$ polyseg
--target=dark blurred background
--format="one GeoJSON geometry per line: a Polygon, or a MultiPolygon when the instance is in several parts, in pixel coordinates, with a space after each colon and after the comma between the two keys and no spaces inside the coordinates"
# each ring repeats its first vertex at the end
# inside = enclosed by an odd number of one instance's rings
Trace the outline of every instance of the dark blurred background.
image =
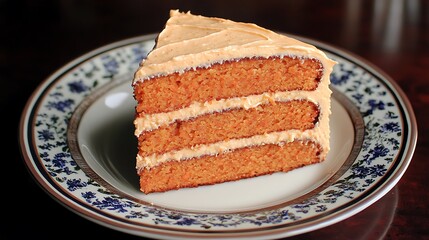
{"type": "Polygon", "coordinates": [[[378,234],[356,235],[361,239],[385,238],[390,239],[410,239],[429,238],[429,220],[427,202],[429,195],[427,172],[429,151],[428,133],[429,77],[429,0],[329,0],[321,1],[299,0],[295,1],[257,0],[238,1],[230,0],[204,1],[181,1],[165,0],[153,1],[131,0],[42,0],[38,1],[24,0],[0,0],[0,80],[1,86],[0,97],[4,137],[2,147],[2,179],[1,184],[2,212],[6,212],[0,232],[1,239],[9,239],[27,236],[46,239],[66,237],[73,238],[83,237],[90,238],[105,236],[122,239],[135,237],[100,226],[72,213],[45,193],[30,176],[21,157],[17,137],[20,117],[26,102],[37,86],[56,70],[76,58],[94,49],[110,43],[132,37],[161,31],[171,8],[203,15],[227,18],[235,21],[252,22],[269,29],[306,37],[330,44],[354,53],[370,61],[391,76],[407,94],[415,109],[419,130],[419,140],[413,161],[400,183],[375,206],[344,222],[297,238],[310,239],[332,237],[337,230],[361,233],[369,230],[361,224],[376,210],[383,207],[393,199],[398,202],[393,211],[394,216],[392,221],[385,224],[378,234]]]}

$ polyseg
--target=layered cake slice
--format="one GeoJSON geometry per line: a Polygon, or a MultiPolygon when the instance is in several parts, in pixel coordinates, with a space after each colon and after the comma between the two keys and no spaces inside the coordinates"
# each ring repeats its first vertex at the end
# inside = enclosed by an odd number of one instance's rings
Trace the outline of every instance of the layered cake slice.
{"type": "Polygon", "coordinates": [[[329,142],[330,132],[329,125],[331,92],[329,88],[330,74],[335,63],[316,47],[249,23],[243,23],[219,18],[202,16],[171,9],[169,19],[157,38],[154,48],[142,62],[135,73],[132,85],[136,102],[135,133],[138,140],[138,153],[136,159],[136,167],[140,180],[140,191],[147,193],[216,184],[280,172],[285,172],[308,165],[324,161],[330,149],[329,142]]]}

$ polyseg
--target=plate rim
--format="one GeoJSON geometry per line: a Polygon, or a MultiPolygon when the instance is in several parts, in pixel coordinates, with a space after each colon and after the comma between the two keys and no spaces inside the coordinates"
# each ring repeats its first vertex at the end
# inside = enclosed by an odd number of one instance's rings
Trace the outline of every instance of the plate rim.
{"type": "MultiPolygon", "coordinates": [[[[351,52],[338,47],[320,41],[305,37],[291,34],[286,34],[316,45],[351,61],[366,69],[370,69],[372,74],[377,75],[380,80],[391,90],[399,106],[403,108],[402,117],[407,120],[405,126],[408,128],[404,138],[403,154],[393,172],[377,187],[373,186],[370,194],[366,194],[364,198],[356,202],[360,204],[354,204],[334,213],[315,221],[300,222],[297,228],[288,228],[287,236],[295,235],[318,229],[335,223],[351,216],[361,211],[376,201],[383,196],[395,186],[407,169],[412,159],[415,149],[418,135],[417,130],[417,124],[413,109],[407,97],[397,83],[387,74],[382,70],[367,60],[351,52]]],[[[115,220],[114,226],[106,222],[104,218],[97,215],[92,208],[82,205],[79,211],[67,204],[68,201],[58,189],[52,189],[52,183],[46,179],[48,174],[35,166],[32,158],[35,154],[28,145],[26,138],[32,135],[29,131],[28,126],[31,122],[28,120],[33,120],[31,124],[34,124],[34,116],[32,113],[36,111],[37,104],[44,96],[43,92],[47,91],[59,76],[70,71],[80,64],[91,58],[110,50],[128,45],[134,43],[154,38],[158,33],[152,33],[138,36],[114,42],[100,47],[78,57],[63,66],[53,73],[40,83],[30,96],[27,101],[22,112],[19,125],[19,142],[22,156],[29,171],[41,188],[47,192],[52,197],[61,204],[79,215],[87,219],[117,230],[140,235],[145,226],[130,226],[126,222],[115,220]]],[[[176,229],[162,228],[149,228],[145,229],[145,233],[153,236],[188,237],[217,237],[238,236],[248,238],[259,234],[275,236],[285,236],[285,228],[273,226],[273,228],[267,227],[262,230],[255,230],[248,233],[242,231],[237,233],[231,232],[221,233],[217,232],[187,231],[183,232],[176,229]]]]}

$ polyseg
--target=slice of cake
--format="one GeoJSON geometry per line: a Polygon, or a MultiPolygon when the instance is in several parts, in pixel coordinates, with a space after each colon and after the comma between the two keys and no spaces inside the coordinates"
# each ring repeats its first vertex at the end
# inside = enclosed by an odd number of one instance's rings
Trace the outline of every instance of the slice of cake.
{"type": "Polygon", "coordinates": [[[329,77],[335,62],[313,46],[249,23],[236,22],[224,19],[195,15],[172,10],[164,29],[157,37],[155,46],[137,70],[132,84],[136,101],[135,134],[138,139],[138,150],[136,165],[142,192],[147,193],[214,184],[280,172],[285,172],[304,166],[321,162],[325,159],[329,150],[329,133],[330,100],[329,77]]]}

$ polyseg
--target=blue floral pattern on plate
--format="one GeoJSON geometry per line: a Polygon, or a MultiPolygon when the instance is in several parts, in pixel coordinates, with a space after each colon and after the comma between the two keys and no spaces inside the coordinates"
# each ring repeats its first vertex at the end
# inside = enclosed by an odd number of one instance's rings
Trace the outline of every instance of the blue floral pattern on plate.
{"type": "Polygon", "coordinates": [[[338,62],[331,77],[332,86],[353,102],[363,117],[365,126],[364,139],[360,150],[351,167],[337,180],[324,190],[301,202],[277,208],[246,213],[214,214],[181,212],[138,203],[110,192],[85,174],[74,161],[67,146],[67,127],[74,110],[91,93],[110,82],[116,77],[134,72],[140,62],[152,48],[154,43],[153,36],[145,36],[131,40],[116,43],[94,52],[48,79],[46,88],[36,98],[34,105],[34,113],[29,113],[34,125],[28,120],[28,127],[34,143],[29,146],[38,156],[31,159],[33,165],[47,174],[39,178],[48,178],[52,188],[64,190],[64,197],[79,204],[85,204],[88,211],[100,212],[105,218],[126,219],[126,223],[136,227],[159,229],[169,228],[179,232],[197,233],[206,230],[212,232],[244,231],[255,228],[265,230],[280,228],[296,227],[300,221],[321,218],[329,214],[335,214],[340,209],[345,209],[352,206],[360,199],[370,196],[371,192],[388,182],[395,168],[410,161],[403,158],[405,142],[409,137],[410,124],[406,119],[407,113],[394,89],[382,75],[348,55],[330,48],[325,49],[330,57],[338,62]]]}

